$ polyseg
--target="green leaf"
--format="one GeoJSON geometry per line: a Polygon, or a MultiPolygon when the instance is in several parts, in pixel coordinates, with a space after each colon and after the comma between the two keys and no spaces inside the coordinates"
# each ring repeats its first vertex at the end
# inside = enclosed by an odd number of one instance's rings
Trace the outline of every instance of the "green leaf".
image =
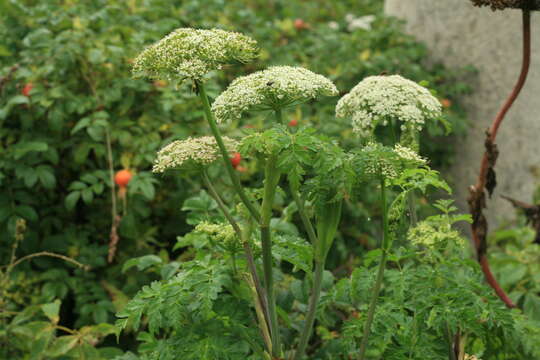
{"type": "Polygon", "coordinates": [[[173,275],[177,273],[177,272],[180,267],[180,263],[178,262],[172,262],[168,264],[167,264],[162,267],[160,272],[162,279],[166,280],[170,279],[173,275]]]}
{"type": "Polygon", "coordinates": [[[15,208],[15,213],[20,216],[30,221],[37,221],[38,219],[38,215],[36,211],[35,211],[33,207],[26,205],[20,205],[15,208]]]}
{"type": "Polygon", "coordinates": [[[71,131],[71,135],[73,135],[82,129],[87,127],[90,124],[91,120],[89,117],[85,117],[77,122],[77,124],[73,127],[71,131]]]}
{"type": "Polygon", "coordinates": [[[273,254],[279,259],[285,260],[293,265],[293,271],[301,270],[307,273],[312,273],[313,253],[313,249],[312,245],[302,238],[291,236],[281,236],[274,236],[274,242],[272,250],[273,254]]]}
{"type": "Polygon", "coordinates": [[[15,161],[21,158],[30,152],[43,152],[48,150],[48,144],[44,142],[32,141],[28,142],[20,142],[13,146],[14,155],[15,161]]]}
{"type": "Polygon", "coordinates": [[[56,338],[50,347],[47,352],[48,356],[57,357],[65,354],[76,346],[79,339],[79,336],[70,335],[68,336],[63,336],[56,338]]]}
{"type": "Polygon", "coordinates": [[[72,192],[66,196],[65,201],[65,205],[68,210],[72,210],[75,206],[79,199],[81,195],[81,192],[79,191],[74,191],[72,192]]]}
{"type": "Polygon", "coordinates": [[[125,262],[122,268],[122,272],[125,273],[129,269],[135,266],[141,271],[146,269],[151,266],[163,263],[163,260],[159,257],[155,255],[146,255],[141,257],[131,259],[125,262]]]}
{"type": "Polygon", "coordinates": [[[533,293],[528,293],[525,297],[524,306],[523,304],[524,309],[524,313],[532,319],[538,322],[540,322],[540,297],[537,295],[533,293]]]}
{"type": "Polygon", "coordinates": [[[36,170],[36,172],[39,177],[40,181],[45,188],[50,189],[54,188],[56,184],[56,179],[53,172],[52,168],[49,166],[38,166],[36,170]]]}
{"type": "Polygon", "coordinates": [[[89,204],[93,201],[94,197],[94,194],[91,188],[87,188],[81,191],[82,197],[83,200],[85,204],[89,204]]]}
{"type": "Polygon", "coordinates": [[[57,324],[59,320],[59,315],[60,307],[61,303],[60,300],[55,300],[54,302],[46,304],[41,305],[41,308],[44,313],[53,323],[57,324]]]}

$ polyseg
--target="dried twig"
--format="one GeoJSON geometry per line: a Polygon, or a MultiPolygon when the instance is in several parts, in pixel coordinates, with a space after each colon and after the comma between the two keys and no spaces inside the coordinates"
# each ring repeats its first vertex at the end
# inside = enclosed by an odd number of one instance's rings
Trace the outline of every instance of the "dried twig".
{"type": "Polygon", "coordinates": [[[527,78],[530,65],[531,51],[531,28],[530,19],[531,17],[529,9],[523,9],[523,56],[522,67],[520,75],[516,85],[494,120],[492,126],[486,133],[485,150],[482,160],[479,175],[476,185],[470,187],[470,196],[468,200],[471,214],[473,218],[472,229],[473,240],[476,248],[477,259],[480,263],[486,279],[489,284],[495,291],[502,301],[510,308],[516,307],[498,283],[491,272],[487,257],[487,243],[486,239],[488,230],[488,224],[482,210],[486,208],[485,189],[491,195],[496,185],[496,176],[494,168],[498,156],[498,152],[495,141],[499,128],[505,116],[517,98],[523,87],[527,78]]]}

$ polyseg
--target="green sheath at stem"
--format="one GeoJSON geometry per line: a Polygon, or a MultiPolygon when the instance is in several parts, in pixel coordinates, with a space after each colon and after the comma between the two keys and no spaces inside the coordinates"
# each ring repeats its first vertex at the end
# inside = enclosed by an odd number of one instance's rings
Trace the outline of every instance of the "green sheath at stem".
{"type": "Polygon", "coordinates": [[[212,133],[215,138],[222,155],[225,167],[233,184],[235,190],[250,213],[253,218],[258,222],[260,221],[260,214],[253,204],[246,195],[238,177],[230,161],[228,151],[226,148],[211,110],[207,95],[205,90],[204,83],[196,81],[195,83],[199,92],[199,96],[202,102],[206,118],[210,126],[212,133]]]}
{"type": "MultiPolygon", "coordinates": [[[[325,204],[323,209],[318,209],[317,220],[317,236],[314,238],[313,245],[315,257],[315,270],[313,280],[312,292],[310,296],[306,318],[300,337],[299,344],[294,356],[294,360],[299,360],[303,357],[310,338],[315,320],[317,307],[320,296],[324,269],[328,252],[334,240],[341,217],[341,213],[342,201],[325,204]]],[[[307,228],[312,227],[308,217],[304,214],[307,228]]],[[[298,202],[300,208],[302,208],[301,215],[303,212],[303,202],[298,202]]]]}
{"type": "Polygon", "coordinates": [[[388,252],[391,244],[388,231],[388,214],[386,198],[386,192],[385,179],[381,176],[380,184],[381,188],[381,202],[383,221],[383,231],[382,252],[374,288],[367,315],[366,323],[365,324],[358,359],[360,360],[364,360],[369,338],[369,336],[381,287],[383,280],[387,257],[388,252]]]}

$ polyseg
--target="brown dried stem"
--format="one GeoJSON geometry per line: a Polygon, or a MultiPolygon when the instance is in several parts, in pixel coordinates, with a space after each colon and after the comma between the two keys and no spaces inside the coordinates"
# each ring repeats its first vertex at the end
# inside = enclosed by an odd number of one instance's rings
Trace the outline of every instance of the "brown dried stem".
{"type": "Polygon", "coordinates": [[[515,305],[500,286],[491,272],[487,256],[487,242],[486,240],[488,228],[487,221],[482,211],[486,207],[485,200],[485,190],[487,190],[490,196],[496,184],[494,167],[498,156],[498,152],[495,141],[499,128],[507,113],[512,106],[519,95],[526,81],[530,65],[531,51],[531,16],[529,10],[523,9],[523,57],[521,73],[517,82],[513,90],[500,110],[487,133],[485,144],[486,150],[483,155],[478,179],[476,185],[470,187],[470,196],[468,200],[471,213],[473,217],[472,230],[472,235],[477,255],[477,259],[481,266],[485,276],[486,280],[495,291],[501,300],[510,308],[516,307],[515,305]]]}

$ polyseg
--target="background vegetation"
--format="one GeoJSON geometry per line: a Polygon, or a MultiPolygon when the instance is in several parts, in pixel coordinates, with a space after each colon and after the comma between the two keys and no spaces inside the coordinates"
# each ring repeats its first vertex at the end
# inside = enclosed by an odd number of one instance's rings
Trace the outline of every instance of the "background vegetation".
{"type": "MultiPolygon", "coordinates": [[[[0,2],[0,237],[1,291],[0,357],[42,359],[69,356],[76,358],[110,358],[136,348],[136,333],[125,332],[116,343],[113,324],[116,314],[141,287],[175,270],[175,264],[190,252],[176,247],[177,238],[192,230],[191,217],[211,207],[197,183],[185,178],[156,176],[149,172],[157,149],[172,140],[206,132],[202,114],[195,94],[163,81],[132,80],[130,62],[139,51],[177,27],[221,28],[244,32],[258,41],[262,50],[259,61],[214,75],[219,85],[208,90],[213,98],[239,73],[248,73],[273,64],[300,65],[330,77],[344,94],[366,75],[397,73],[435,88],[456,135],[466,130],[464,115],[454,100],[469,88],[457,79],[465,70],[450,70],[428,62],[426,48],[401,32],[400,22],[382,15],[382,3],[377,0],[312,1],[212,0],[132,0],[52,1],[15,0],[0,2]],[[127,206],[119,226],[120,245],[113,263],[106,262],[112,218],[107,138],[111,140],[114,169],[130,168],[135,174],[128,188],[127,206]],[[17,258],[43,251],[64,255],[90,267],[85,269],[59,258],[36,257],[10,268],[17,258]],[[144,260],[128,261],[145,255],[144,260]],[[173,264],[166,268],[155,264],[173,264]]],[[[347,275],[363,254],[370,250],[378,239],[378,221],[367,214],[378,214],[373,194],[366,193],[361,209],[346,206],[341,232],[328,261],[336,277],[347,275]]],[[[334,119],[335,98],[318,105],[316,115],[310,104],[296,109],[294,117],[301,124],[316,127],[326,134],[340,137],[346,146],[354,146],[348,125],[334,119]]],[[[539,283],[533,263],[527,263],[528,268],[502,282],[519,293],[529,312],[540,321],[538,296],[528,290],[539,283]],[[529,276],[532,285],[522,281],[529,276]]],[[[440,138],[444,130],[428,127],[420,148],[433,165],[443,167],[453,160],[451,146],[440,138]]],[[[514,232],[496,237],[501,244],[500,271],[518,261],[506,245],[522,241],[514,232]]],[[[241,168],[243,181],[248,184],[260,181],[254,174],[256,164],[244,161],[241,168]]],[[[411,283],[423,280],[410,278],[411,283]]]]}

